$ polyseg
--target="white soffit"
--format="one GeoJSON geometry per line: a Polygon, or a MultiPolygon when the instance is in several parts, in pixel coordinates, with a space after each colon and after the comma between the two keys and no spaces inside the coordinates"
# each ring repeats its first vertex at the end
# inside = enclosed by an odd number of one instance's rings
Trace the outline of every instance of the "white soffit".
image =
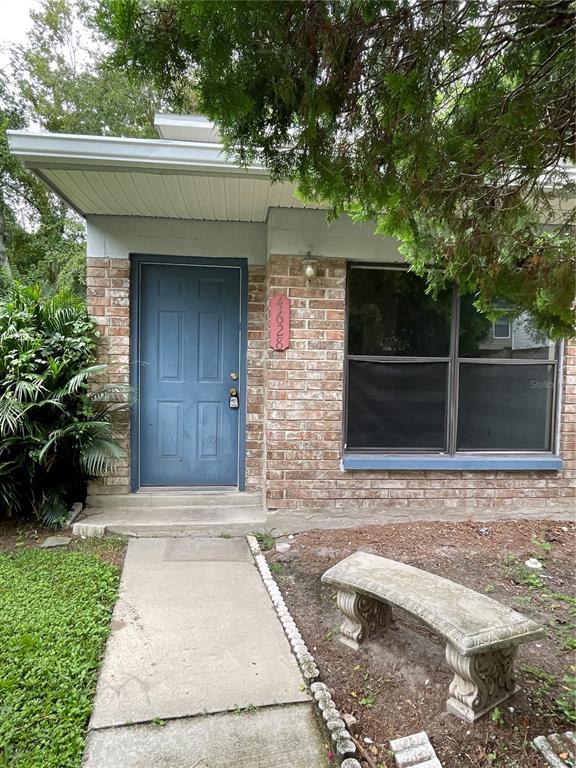
{"type": "Polygon", "coordinates": [[[273,183],[262,165],[244,169],[224,155],[221,146],[212,143],[28,133],[20,131],[7,131],[11,150],[54,191],[82,215],[116,215],[209,220],[262,222],[266,220],[270,207],[284,207],[321,209],[322,205],[306,205],[294,196],[294,185],[287,183],[273,183]]]}
{"type": "Polygon", "coordinates": [[[90,170],[86,171],[42,169],[41,174],[48,184],[84,214],[120,215],[186,219],[262,222],[266,220],[269,207],[305,207],[293,195],[292,186],[285,184],[273,184],[268,179],[210,176],[102,171],[90,170]]]}

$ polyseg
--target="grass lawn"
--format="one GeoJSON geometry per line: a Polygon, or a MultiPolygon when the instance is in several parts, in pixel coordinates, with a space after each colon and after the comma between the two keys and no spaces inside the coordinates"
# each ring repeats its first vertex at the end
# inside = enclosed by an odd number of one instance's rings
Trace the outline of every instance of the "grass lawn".
{"type": "Polygon", "coordinates": [[[5,768],[76,768],[81,764],[86,726],[91,712],[97,674],[109,628],[110,616],[117,593],[119,569],[115,563],[125,544],[116,540],[100,540],[97,544],[89,541],[75,543],[72,550],[43,550],[25,537],[19,543],[22,548],[0,553],[0,767],[5,768]]]}

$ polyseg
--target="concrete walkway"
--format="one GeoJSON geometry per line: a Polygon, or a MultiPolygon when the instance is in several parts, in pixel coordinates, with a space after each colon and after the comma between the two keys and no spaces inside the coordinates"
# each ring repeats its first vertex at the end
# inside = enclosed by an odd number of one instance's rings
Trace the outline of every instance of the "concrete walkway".
{"type": "Polygon", "coordinates": [[[85,762],[86,768],[226,768],[230,766],[322,768],[326,765],[324,739],[315,722],[309,697],[296,663],[244,539],[130,539],[118,598],[88,734],[85,762]]]}

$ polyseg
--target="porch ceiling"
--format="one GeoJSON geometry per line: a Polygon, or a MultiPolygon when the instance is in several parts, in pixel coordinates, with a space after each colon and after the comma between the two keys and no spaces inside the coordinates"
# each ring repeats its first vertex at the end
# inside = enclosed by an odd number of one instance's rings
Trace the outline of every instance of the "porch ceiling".
{"type": "Polygon", "coordinates": [[[320,209],[322,205],[305,205],[294,196],[294,185],[287,183],[273,183],[264,168],[258,165],[244,169],[225,156],[220,145],[214,143],[110,138],[51,134],[34,134],[18,131],[8,131],[11,152],[18,157],[56,193],[82,215],[114,215],[207,220],[264,222],[271,207],[320,209]]]}

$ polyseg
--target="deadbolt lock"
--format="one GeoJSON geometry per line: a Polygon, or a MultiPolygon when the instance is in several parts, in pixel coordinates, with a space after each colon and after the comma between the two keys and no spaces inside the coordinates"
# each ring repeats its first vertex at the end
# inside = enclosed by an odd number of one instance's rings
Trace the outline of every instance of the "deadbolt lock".
{"type": "Polygon", "coordinates": [[[238,374],[235,372],[231,372],[230,375],[230,379],[234,381],[237,381],[238,379],[238,374]]]}

